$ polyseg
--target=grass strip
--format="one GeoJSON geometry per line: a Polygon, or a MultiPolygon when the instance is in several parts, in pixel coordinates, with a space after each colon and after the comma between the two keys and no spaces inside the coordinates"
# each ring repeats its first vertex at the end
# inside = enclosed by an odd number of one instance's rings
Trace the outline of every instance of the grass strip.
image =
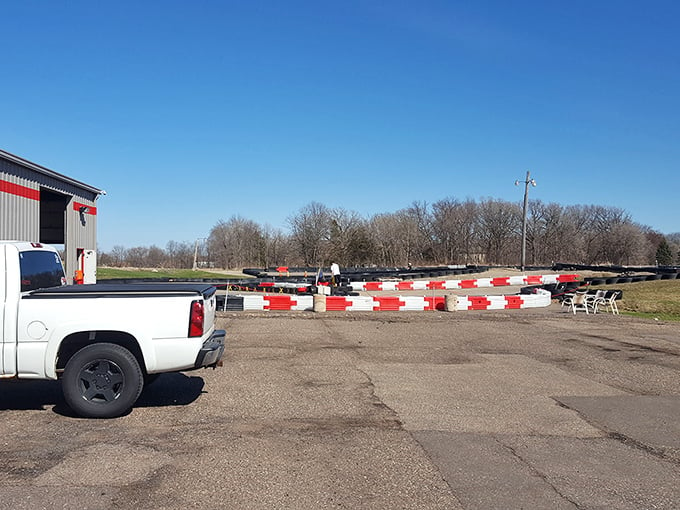
{"type": "Polygon", "coordinates": [[[619,285],[603,285],[593,286],[592,289],[617,290],[623,291],[622,299],[618,303],[618,307],[621,312],[630,315],[662,320],[680,321],[680,280],[660,280],[630,283],[619,285]]]}
{"type": "Polygon", "coordinates": [[[102,281],[108,279],[141,278],[170,278],[189,279],[193,278],[204,279],[239,279],[248,278],[248,276],[241,274],[223,273],[186,269],[159,269],[155,270],[149,269],[126,269],[101,267],[97,269],[97,280],[102,281]]]}

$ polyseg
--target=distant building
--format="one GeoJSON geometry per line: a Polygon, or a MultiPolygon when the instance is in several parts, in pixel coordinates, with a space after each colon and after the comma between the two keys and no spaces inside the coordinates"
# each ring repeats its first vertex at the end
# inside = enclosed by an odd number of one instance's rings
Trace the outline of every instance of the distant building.
{"type": "Polygon", "coordinates": [[[82,270],[86,254],[92,254],[96,250],[97,200],[104,191],[73,179],[7,152],[0,150],[0,239],[19,240],[64,246],[65,269],[70,282],[73,278],[77,270],[82,270]]]}

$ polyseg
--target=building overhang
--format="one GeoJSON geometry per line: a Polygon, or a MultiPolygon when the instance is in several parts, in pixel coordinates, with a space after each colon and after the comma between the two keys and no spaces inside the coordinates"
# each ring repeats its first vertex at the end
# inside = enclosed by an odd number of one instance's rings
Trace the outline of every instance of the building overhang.
{"type": "Polygon", "coordinates": [[[84,183],[75,179],[71,178],[25,159],[0,149],[0,158],[1,158],[41,174],[69,184],[78,188],[80,188],[96,195],[106,195],[106,191],[97,188],[84,183]]]}

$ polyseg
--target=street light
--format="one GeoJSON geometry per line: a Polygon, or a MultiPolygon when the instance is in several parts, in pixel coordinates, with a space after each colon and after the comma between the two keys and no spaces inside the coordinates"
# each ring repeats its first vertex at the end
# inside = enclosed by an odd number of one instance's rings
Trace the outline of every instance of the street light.
{"type": "Polygon", "coordinates": [[[522,273],[525,269],[526,257],[526,235],[527,217],[528,199],[529,185],[536,187],[536,181],[530,177],[530,173],[528,170],[526,176],[526,181],[515,180],[515,185],[518,186],[523,181],[525,185],[523,208],[522,237],[521,265],[521,269],[522,273]]]}

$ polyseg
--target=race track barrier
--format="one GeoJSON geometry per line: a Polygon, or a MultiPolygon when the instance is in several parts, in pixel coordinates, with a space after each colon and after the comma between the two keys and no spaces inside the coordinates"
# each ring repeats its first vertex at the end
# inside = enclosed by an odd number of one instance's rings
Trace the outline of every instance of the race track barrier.
{"type": "Polygon", "coordinates": [[[256,310],[295,310],[304,311],[313,309],[313,295],[298,296],[285,294],[267,294],[265,295],[247,295],[243,296],[243,311],[256,310]]]}
{"type": "MultiPolygon", "coordinates": [[[[446,296],[325,296],[325,311],[446,311],[446,296]]],[[[551,292],[539,289],[533,294],[504,295],[482,296],[456,296],[455,311],[521,309],[529,308],[546,307],[551,304],[551,292]]],[[[243,311],[289,310],[310,311],[314,310],[314,296],[297,296],[285,295],[242,295],[243,311]]]]}
{"type": "Polygon", "coordinates": [[[424,280],[404,281],[383,281],[349,282],[349,286],[355,291],[389,291],[412,290],[449,290],[506,286],[517,285],[535,285],[565,283],[578,281],[579,275],[575,274],[553,274],[551,275],[521,275],[505,277],[485,278],[461,280],[446,280],[428,281],[424,280]]]}

